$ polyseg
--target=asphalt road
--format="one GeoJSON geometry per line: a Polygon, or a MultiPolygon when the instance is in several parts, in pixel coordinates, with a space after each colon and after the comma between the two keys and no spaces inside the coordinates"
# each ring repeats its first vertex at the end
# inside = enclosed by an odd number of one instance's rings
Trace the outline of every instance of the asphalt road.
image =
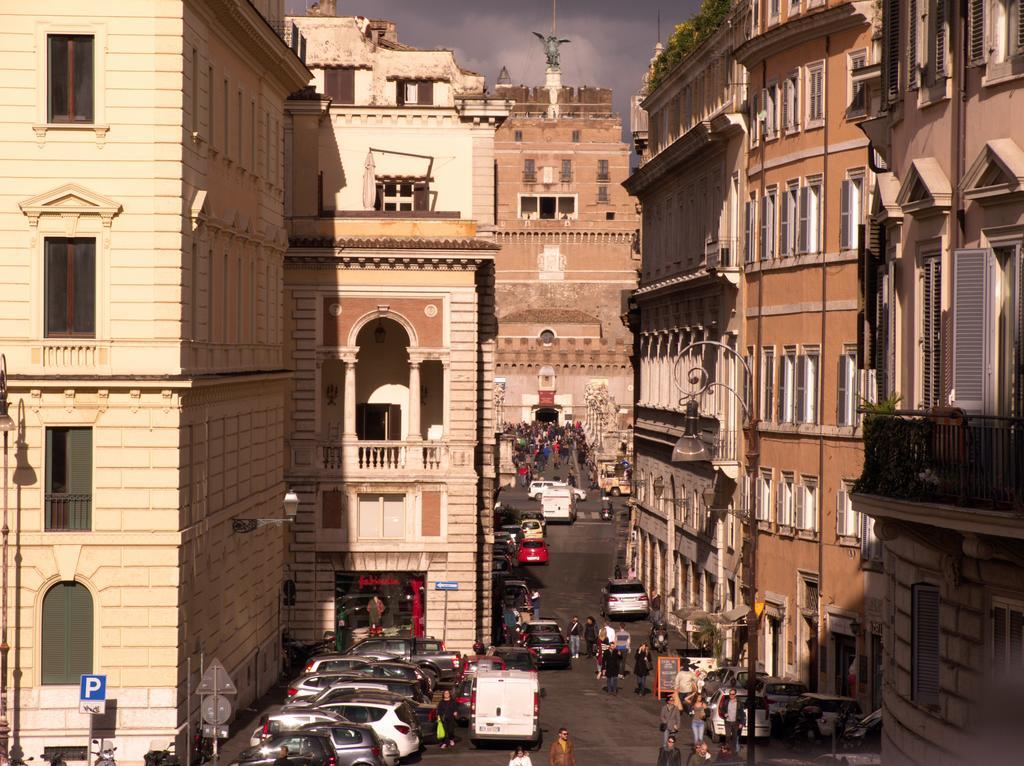
{"type": "MultiPolygon", "coordinates": [[[[631,674],[621,680],[619,696],[610,697],[602,691],[603,683],[596,680],[594,660],[583,657],[573,661],[572,670],[541,670],[541,685],[547,692],[540,705],[543,740],[540,751],[531,755],[535,766],[547,766],[547,752],[561,726],[567,727],[574,742],[579,766],[614,764],[618,766],[649,766],[656,762],[661,740],[658,703],[649,695],[641,699],[632,693],[635,682],[631,674]]],[[[588,490],[588,499],[578,504],[579,518],[573,526],[548,525],[547,538],[552,558],[548,565],[519,568],[525,580],[541,590],[541,615],[556,617],[564,627],[575,614],[582,623],[589,614],[600,623],[601,589],[613,572],[616,540],[614,524],[599,520],[599,492],[588,490]]],[[[441,750],[435,745],[423,753],[423,760],[439,763],[507,766],[510,755],[507,744],[476,750],[468,742],[467,729],[459,728],[460,741],[454,750],[441,750]]],[[[527,498],[523,489],[503,490],[500,501],[522,510],[540,506],[527,498]]],[[[625,623],[631,634],[634,648],[647,638],[650,626],[645,620],[625,623]]],[[[624,526],[624,499],[616,499],[617,523],[624,526]]],[[[688,742],[680,742],[680,748],[689,747],[688,742]]]]}

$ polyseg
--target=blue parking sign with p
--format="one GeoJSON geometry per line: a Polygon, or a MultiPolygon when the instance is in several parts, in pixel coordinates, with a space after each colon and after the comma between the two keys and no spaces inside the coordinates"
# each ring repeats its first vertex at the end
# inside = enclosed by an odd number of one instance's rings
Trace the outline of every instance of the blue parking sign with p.
{"type": "Polygon", "coordinates": [[[80,683],[80,701],[92,702],[96,702],[105,700],[106,694],[106,675],[82,675],[80,683]]]}

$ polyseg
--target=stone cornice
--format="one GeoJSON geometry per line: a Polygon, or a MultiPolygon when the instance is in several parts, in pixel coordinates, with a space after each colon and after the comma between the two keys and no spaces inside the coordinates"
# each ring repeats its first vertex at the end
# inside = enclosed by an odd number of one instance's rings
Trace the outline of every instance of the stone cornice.
{"type": "Polygon", "coordinates": [[[248,0],[206,0],[198,5],[206,7],[231,30],[235,32],[246,49],[256,54],[266,66],[269,76],[277,80],[288,94],[308,84],[313,77],[312,73],[292,51],[248,0]]]}
{"type": "Polygon", "coordinates": [[[488,241],[476,238],[435,238],[413,237],[383,237],[344,238],[316,237],[292,237],[289,242],[290,248],[303,249],[315,249],[326,248],[377,251],[408,250],[433,251],[438,250],[478,251],[500,251],[500,246],[488,241]]]}
{"type": "Polygon", "coordinates": [[[292,252],[285,256],[285,268],[310,271],[337,270],[412,271],[475,271],[480,267],[481,261],[493,259],[490,254],[465,255],[411,254],[401,254],[372,252],[356,253],[340,252],[328,254],[299,254],[292,252]]]}
{"type": "Polygon", "coordinates": [[[812,39],[817,38],[852,27],[871,24],[873,17],[873,4],[864,0],[859,0],[825,8],[819,11],[810,11],[751,38],[732,53],[738,62],[749,69],[761,61],[771,56],[812,39]]]}

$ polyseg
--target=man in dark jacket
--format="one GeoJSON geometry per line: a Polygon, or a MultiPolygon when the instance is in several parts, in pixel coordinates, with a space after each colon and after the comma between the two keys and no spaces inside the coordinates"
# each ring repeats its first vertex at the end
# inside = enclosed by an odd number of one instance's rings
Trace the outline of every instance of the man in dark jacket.
{"type": "Polygon", "coordinates": [[[676,741],[674,736],[668,736],[666,745],[659,750],[657,766],[682,766],[682,754],[676,747],[676,741]]]}
{"type": "Polygon", "coordinates": [[[606,675],[606,692],[617,695],[618,691],[618,680],[621,669],[621,656],[614,646],[609,646],[605,651],[603,661],[603,665],[606,675]]]}

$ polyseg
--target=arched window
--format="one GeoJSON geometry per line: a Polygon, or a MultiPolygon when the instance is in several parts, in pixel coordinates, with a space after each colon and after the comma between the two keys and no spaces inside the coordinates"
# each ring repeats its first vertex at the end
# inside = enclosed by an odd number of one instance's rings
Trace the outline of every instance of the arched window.
{"type": "Polygon", "coordinates": [[[48,590],[43,599],[41,641],[42,684],[79,684],[81,674],[91,674],[93,669],[93,600],[87,588],[76,582],[60,582],[48,590]]]}
{"type": "Polygon", "coordinates": [[[546,329],[541,332],[539,337],[541,341],[544,346],[548,346],[552,345],[555,338],[555,333],[550,329],[546,329]]]}

